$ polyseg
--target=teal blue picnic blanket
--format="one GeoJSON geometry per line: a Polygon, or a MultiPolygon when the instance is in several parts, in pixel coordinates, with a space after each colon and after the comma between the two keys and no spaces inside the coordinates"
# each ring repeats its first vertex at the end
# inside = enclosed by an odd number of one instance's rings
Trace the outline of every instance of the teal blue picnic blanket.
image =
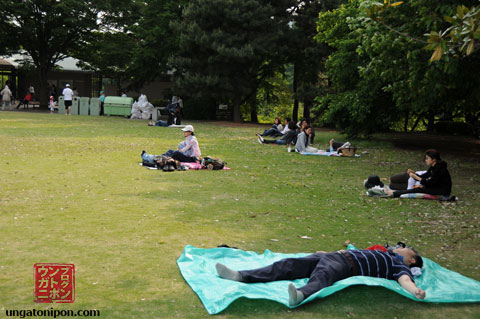
{"type": "Polygon", "coordinates": [[[338,152],[330,152],[320,151],[315,153],[309,152],[300,152],[301,155],[306,155],[323,156],[340,157],[360,157],[360,155],[358,154],[353,155],[355,156],[344,156],[341,154],[336,153],[338,152]]]}
{"type": "MultiPolygon", "coordinates": [[[[284,258],[302,257],[311,253],[303,253],[291,254],[275,253],[267,250],[262,254],[230,248],[222,248],[202,249],[187,245],[183,253],[177,261],[178,266],[183,277],[199,297],[209,314],[217,314],[224,310],[235,300],[242,297],[253,299],[266,299],[275,301],[288,306],[288,294],[287,287],[290,281],[278,281],[274,282],[249,284],[222,279],[216,274],[215,263],[220,262],[236,270],[252,269],[262,267],[284,258]]],[[[415,279],[418,286],[426,292],[426,299],[422,300],[417,299],[411,294],[402,288],[396,281],[378,278],[359,276],[351,277],[337,282],[332,286],[323,289],[303,301],[300,305],[307,303],[317,298],[323,298],[352,285],[381,286],[394,291],[412,300],[426,302],[480,302],[480,282],[461,275],[440,266],[427,258],[424,258],[423,274],[415,279]]],[[[292,281],[297,288],[305,285],[308,279],[301,279],[292,281]]],[[[348,249],[355,249],[352,245],[348,249]]]]}

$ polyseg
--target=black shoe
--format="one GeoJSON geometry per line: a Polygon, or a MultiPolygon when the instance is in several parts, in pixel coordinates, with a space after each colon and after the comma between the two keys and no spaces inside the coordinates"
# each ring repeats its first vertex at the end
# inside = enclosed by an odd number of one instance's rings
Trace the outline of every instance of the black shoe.
{"type": "Polygon", "coordinates": [[[143,157],[143,156],[146,152],[144,149],[141,154],[141,157],[143,157]]]}

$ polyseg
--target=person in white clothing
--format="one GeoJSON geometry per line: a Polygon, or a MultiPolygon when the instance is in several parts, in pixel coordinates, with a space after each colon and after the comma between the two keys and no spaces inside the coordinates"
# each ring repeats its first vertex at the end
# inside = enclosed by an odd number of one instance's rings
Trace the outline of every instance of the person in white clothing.
{"type": "Polygon", "coordinates": [[[35,99],[35,90],[33,84],[30,84],[29,91],[29,92],[32,96],[32,99],[35,99]]]}
{"type": "Polygon", "coordinates": [[[194,129],[192,125],[187,125],[182,129],[183,133],[184,131],[185,141],[180,142],[176,151],[170,150],[163,154],[164,155],[169,156],[176,160],[180,162],[197,162],[201,160],[201,153],[198,142],[194,134],[194,129]]]}
{"type": "Polygon", "coordinates": [[[63,97],[64,95],[64,100],[66,111],[66,115],[70,115],[71,108],[72,104],[73,96],[73,92],[70,88],[70,84],[66,84],[66,86],[62,92],[63,97]]]}
{"type": "Polygon", "coordinates": [[[12,93],[7,84],[4,88],[0,93],[1,96],[2,94],[2,111],[6,110],[5,109],[5,106],[8,106],[10,111],[12,109],[11,104],[12,93]]]}

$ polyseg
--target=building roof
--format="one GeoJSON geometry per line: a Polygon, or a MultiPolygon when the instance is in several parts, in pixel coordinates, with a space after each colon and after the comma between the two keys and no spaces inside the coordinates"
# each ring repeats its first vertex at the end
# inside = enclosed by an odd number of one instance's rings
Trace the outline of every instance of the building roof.
{"type": "MultiPolygon", "coordinates": [[[[6,57],[0,57],[0,65],[9,65],[14,67],[17,68],[22,60],[30,60],[31,62],[31,59],[28,55],[24,54],[14,54],[14,55],[6,57]],[[3,62],[4,60],[5,64],[3,62]]],[[[70,71],[84,71],[76,65],[79,60],[75,59],[71,57],[68,57],[63,60],[58,62],[57,62],[56,66],[58,66],[61,70],[70,71]]]]}
{"type": "Polygon", "coordinates": [[[7,60],[0,57],[0,66],[9,66],[13,68],[15,67],[14,65],[7,60]]]}

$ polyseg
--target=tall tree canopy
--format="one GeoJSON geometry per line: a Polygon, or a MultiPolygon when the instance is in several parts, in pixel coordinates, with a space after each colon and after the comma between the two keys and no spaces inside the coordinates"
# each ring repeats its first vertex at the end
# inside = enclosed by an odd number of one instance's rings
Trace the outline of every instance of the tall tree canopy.
{"type": "Polygon", "coordinates": [[[180,19],[183,6],[186,1],[162,0],[147,0],[143,1],[128,1],[124,3],[119,3],[109,11],[104,20],[108,22],[109,28],[104,28],[94,33],[90,42],[85,44],[84,48],[73,53],[75,57],[85,62],[84,67],[88,69],[92,69],[111,77],[117,77],[120,81],[128,83],[129,87],[133,89],[139,89],[145,84],[153,81],[160,76],[171,70],[167,60],[176,52],[177,44],[177,38],[170,26],[172,22],[180,19]]]}
{"type": "Polygon", "coordinates": [[[318,41],[329,44],[336,49],[327,62],[328,75],[332,85],[330,93],[318,99],[321,105],[316,111],[322,114],[327,122],[337,125],[352,135],[394,128],[401,120],[404,130],[415,128],[420,121],[429,129],[433,129],[436,120],[440,118],[451,119],[461,117],[478,118],[479,92],[479,79],[472,76],[480,71],[479,56],[474,54],[462,59],[446,59],[441,62],[429,62],[430,52],[424,48],[428,44],[425,35],[432,26],[443,28],[443,15],[454,14],[457,3],[453,1],[413,0],[399,5],[385,13],[380,23],[367,16],[365,9],[372,5],[373,1],[351,0],[349,4],[337,10],[320,15],[318,41]]]}
{"type": "Polygon", "coordinates": [[[321,95],[320,78],[321,73],[324,72],[324,65],[327,58],[331,51],[327,44],[318,42],[314,39],[317,32],[317,20],[320,12],[335,9],[344,1],[336,0],[311,0],[309,1],[294,1],[293,6],[288,9],[291,14],[292,26],[290,32],[290,52],[289,50],[290,61],[294,67],[293,81],[294,103],[292,114],[292,119],[297,122],[298,114],[298,102],[303,102],[303,117],[310,120],[310,112],[316,96],[321,95]]]}
{"type": "Polygon", "coordinates": [[[0,5],[0,30],[4,43],[8,48],[10,53],[17,52],[26,52],[31,58],[36,69],[40,86],[39,91],[42,104],[47,105],[48,89],[47,76],[56,63],[63,59],[89,39],[93,31],[99,28],[99,11],[108,9],[108,1],[103,1],[67,0],[58,1],[54,0],[1,0],[0,5]]]}
{"type": "Polygon", "coordinates": [[[200,0],[190,2],[183,11],[183,19],[174,25],[179,43],[179,49],[171,61],[176,71],[178,87],[183,91],[195,96],[211,97],[219,103],[225,103],[233,106],[233,119],[238,122],[242,120],[240,105],[255,97],[259,86],[267,77],[272,76],[279,65],[283,65],[287,45],[285,38],[288,27],[287,10],[289,1],[245,0],[240,1],[218,0],[200,0]]]}

